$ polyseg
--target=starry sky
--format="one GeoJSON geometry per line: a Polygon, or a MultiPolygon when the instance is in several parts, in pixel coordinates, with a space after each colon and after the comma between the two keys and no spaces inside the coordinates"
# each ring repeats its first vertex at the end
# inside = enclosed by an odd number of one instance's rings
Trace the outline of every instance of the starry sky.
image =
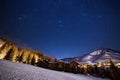
{"type": "Polygon", "coordinates": [[[52,56],[59,59],[69,57],[81,56],[82,55],[90,52],[100,48],[109,48],[114,49],[120,51],[120,0],[1,0],[0,3],[0,36],[5,36],[9,37],[12,41],[16,42],[20,46],[41,51],[46,54],[50,56],[52,56]]]}

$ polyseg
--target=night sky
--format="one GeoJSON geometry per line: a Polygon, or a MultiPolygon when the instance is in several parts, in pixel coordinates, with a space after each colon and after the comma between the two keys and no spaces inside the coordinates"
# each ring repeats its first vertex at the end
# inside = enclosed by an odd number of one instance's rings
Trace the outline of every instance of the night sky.
{"type": "Polygon", "coordinates": [[[47,55],[55,57],[59,59],[61,58],[70,57],[80,56],[100,48],[109,48],[114,49],[120,51],[120,0],[1,0],[0,3],[0,36],[6,36],[12,40],[14,42],[23,47],[25,47],[41,51],[47,55]]]}

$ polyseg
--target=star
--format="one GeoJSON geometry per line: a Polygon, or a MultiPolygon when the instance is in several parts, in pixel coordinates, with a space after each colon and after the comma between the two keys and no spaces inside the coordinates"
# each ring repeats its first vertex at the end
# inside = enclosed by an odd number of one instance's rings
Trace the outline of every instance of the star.
{"type": "Polygon", "coordinates": [[[18,20],[22,20],[22,17],[18,17],[18,20]]]}
{"type": "Polygon", "coordinates": [[[62,20],[58,20],[58,26],[60,27],[64,27],[62,20]]]}
{"type": "Polygon", "coordinates": [[[87,16],[89,14],[85,13],[82,13],[82,16],[87,16]]]}
{"type": "Polygon", "coordinates": [[[60,20],[58,20],[58,23],[61,24],[63,22],[60,20]]]}
{"type": "Polygon", "coordinates": [[[97,16],[97,18],[102,18],[102,15],[98,15],[100,16],[97,16]]]}
{"type": "Polygon", "coordinates": [[[96,20],[98,20],[102,18],[103,16],[102,15],[98,15],[97,17],[96,15],[96,20]]]}
{"type": "Polygon", "coordinates": [[[35,7],[32,11],[34,12],[38,12],[39,10],[36,8],[35,7]]]}

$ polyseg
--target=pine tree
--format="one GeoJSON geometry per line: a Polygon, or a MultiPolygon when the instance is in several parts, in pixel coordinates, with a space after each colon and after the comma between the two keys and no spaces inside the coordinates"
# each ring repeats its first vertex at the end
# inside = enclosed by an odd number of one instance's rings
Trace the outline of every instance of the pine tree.
{"type": "Polygon", "coordinates": [[[11,54],[9,56],[10,60],[12,61],[15,54],[15,52],[13,48],[12,49],[11,54]]]}
{"type": "Polygon", "coordinates": [[[22,62],[24,54],[23,52],[22,55],[19,57],[18,61],[21,62],[22,62]]]}
{"type": "Polygon", "coordinates": [[[3,50],[5,48],[8,43],[9,42],[5,42],[0,49],[1,50],[3,50]]]}
{"type": "Polygon", "coordinates": [[[31,63],[33,65],[35,65],[35,57],[33,56],[31,63]]]}
{"type": "Polygon", "coordinates": [[[29,54],[27,59],[27,63],[30,64],[30,54],[29,54]]]}
{"type": "Polygon", "coordinates": [[[110,62],[111,66],[110,64],[111,74],[112,80],[120,80],[120,74],[117,69],[117,66],[116,68],[114,64],[110,59],[110,62]]]}
{"type": "Polygon", "coordinates": [[[9,60],[10,58],[11,52],[12,54],[12,49],[10,49],[7,53],[7,54],[4,58],[4,59],[9,60]]]}

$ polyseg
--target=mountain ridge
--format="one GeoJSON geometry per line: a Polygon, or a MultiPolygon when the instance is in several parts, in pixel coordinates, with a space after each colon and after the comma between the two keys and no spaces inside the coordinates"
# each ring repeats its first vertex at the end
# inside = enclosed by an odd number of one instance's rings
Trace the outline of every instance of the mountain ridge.
{"type": "Polygon", "coordinates": [[[92,52],[85,54],[81,56],[70,58],[65,58],[61,59],[62,61],[67,62],[75,61],[80,62],[89,62],[93,63],[98,62],[104,62],[109,60],[110,59],[111,59],[116,62],[120,62],[120,58],[119,55],[120,57],[120,52],[109,48],[102,48],[98,49],[92,52]],[[106,56],[106,57],[105,58],[105,56],[106,56]]]}
{"type": "Polygon", "coordinates": [[[47,55],[46,55],[43,53],[39,51],[25,48],[20,47],[15,44],[11,41],[5,38],[0,38],[0,59],[4,59],[9,60],[15,62],[20,62],[30,64],[34,64],[38,62],[40,60],[44,60],[55,61],[56,59],[47,55]]]}
{"type": "MultiPolygon", "coordinates": [[[[44,54],[38,51],[24,48],[18,47],[17,45],[10,41],[6,39],[2,38],[0,38],[0,59],[7,59],[15,62],[17,61],[21,62],[19,61],[24,62],[30,64],[31,64],[32,60],[36,63],[37,62],[40,60],[45,60],[43,59],[50,61],[54,61],[58,60],[54,58],[44,54]],[[19,59],[20,58],[22,59],[19,59]]],[[[104,62],[110,59],[111,59],[116,62],[120,62],[120,52],[109,48],[102,48],[98,49],[94,51],[84,55],[76,57],[64,58],[59,60],[66,62],[70,62],[74,61],[87,63],[88,62],[93,63],[100,62],[104,62]]]]}

